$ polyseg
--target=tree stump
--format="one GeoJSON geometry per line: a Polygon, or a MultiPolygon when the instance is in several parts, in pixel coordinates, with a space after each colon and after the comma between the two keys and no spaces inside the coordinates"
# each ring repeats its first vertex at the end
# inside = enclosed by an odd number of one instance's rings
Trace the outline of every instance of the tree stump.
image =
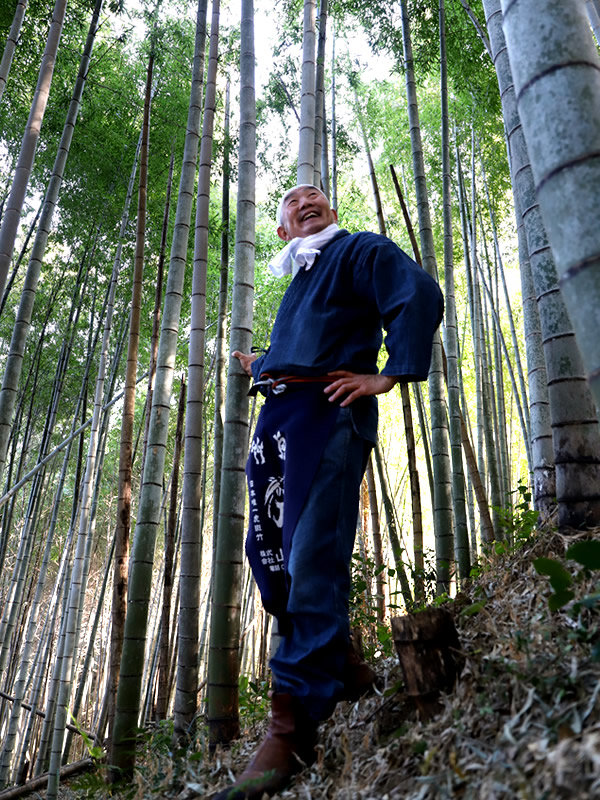
{"type": "Polygon", "coordinates": [[[394,640],[405,682],[406,694],[413,699],[421,718],[428,719],[441,709],[439,695],[441,691],[451,691],[462,667],[460,652],[460,643],[451,613],[444,608],[431,608],[407,616],[392,618],[391,623],[394,640]]]}

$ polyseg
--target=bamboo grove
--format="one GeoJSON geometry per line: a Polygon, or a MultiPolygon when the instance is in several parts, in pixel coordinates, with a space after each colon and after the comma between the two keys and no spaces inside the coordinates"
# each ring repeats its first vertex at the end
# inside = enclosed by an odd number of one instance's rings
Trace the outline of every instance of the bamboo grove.
{"type": "Polygon", "coordinates": [[[2,4],[0,82],[0,474],[0,789],[48,772],[48,797],[57,797],[61,769],[95,745],[103,750],[113,779],[132,773],[137,730],[172,720],[174,737],[185,744],[204,723],[214,745],[239,734],[239,675],[266,681],[271,629],[242,556],[246,509],[244,466],[256,403],[247,397],[248,379],[229,352],[263,347],[283,288],[263,267],[277,248],[273,219],[278,195],[295,182],[322,185],[348,230],[375,229],[396,241],[441,283],[447,307],[427,384],[403,386],[381,402],[380,440],[367,470],[357,535],[355,619],[373,646],[397,609],[417,609],[436,595],[455,592],[495,549],[510,547],[528,514],[570,529],[600,525],[600,240],[597,223],[600,115],[600,64],[597,51],[600,3],[580,0],[383,0],[379,3],[287,0],[277,10],[203,0],[144,3],[79,0],[18,0],[2,4]]]}

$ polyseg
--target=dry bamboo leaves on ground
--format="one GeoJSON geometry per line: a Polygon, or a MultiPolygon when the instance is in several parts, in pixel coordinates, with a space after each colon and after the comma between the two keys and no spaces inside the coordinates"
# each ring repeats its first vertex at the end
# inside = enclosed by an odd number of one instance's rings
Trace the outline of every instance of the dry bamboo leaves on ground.
{"type": "MultiPolygon", "coordinates": [[[[471,602],[456,602],[455,619],[465,660],[460,678],[453,692],[443,695],[440,714],[426,723],[419,720],[409,697],[392,690],[402,678],[396,658],[380,661],[376,667],[384,679],[384,692],[352,704],[340,703],[331,719],[322,726],[318,762],[298,775],[292,785],[275,797],[314,800],[441,800],[448,798],[499,800],[557,798],[588,800],[600,796],[600,663],[591,659],[592,646],[598,637],[598,609],[584,609],[583,618],[573,619],[566,608],[551,613],[547,602],[551,591],[547,579],[536,572],[531,563],[540,556],[562,559],[573,538],[545,532],[517,552],[491,561],[470,591],[471,602]]],[[[172,771],[157,763],[143,766],[144,780],[138,780],[135,798],[210,797],[211,792],[226,785],[243,767],[264,732],[264,721],[247,732],[229,751],[220,751],[213,760],[193,760],[172,771]],[[163,780],[152,780],[152,770],[162,770],[163,780]]],[[[597,593],[597,573],[590,572],[587,585],[579,584],[579,593],[597,593]]]]}

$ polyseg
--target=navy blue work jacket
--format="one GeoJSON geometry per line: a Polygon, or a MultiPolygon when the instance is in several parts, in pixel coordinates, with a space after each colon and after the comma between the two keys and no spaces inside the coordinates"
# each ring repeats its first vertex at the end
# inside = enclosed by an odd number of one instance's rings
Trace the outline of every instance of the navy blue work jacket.
{"type": "Polygon", "coordinates": [[[269,350],[252,364],[254,378],[265,372],[273,376],[284,374],[305,375],[323,375],[333,370],[344,369],[363,374],[377,374],[377,358],[383,340],[382,329],[386,331],[385,343],[389,358],[381,373],[407,381],[418,381],[427,378],[431,357],[432,337],[443,316],[443,299],[438,284],[392,241],[381,235],[368,232],[351,234],[342,229],[323,249],[310,270],[299,270],[284,295],[272,331],[269,350]]]}

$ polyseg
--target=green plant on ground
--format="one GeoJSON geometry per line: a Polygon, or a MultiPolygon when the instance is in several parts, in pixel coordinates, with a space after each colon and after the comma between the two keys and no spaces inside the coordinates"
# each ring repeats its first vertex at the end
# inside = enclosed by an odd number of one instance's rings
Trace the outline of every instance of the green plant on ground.
{"type": "MultiPolygon", "coordinates": [[[[388,578],[394,578],[396,571],[386,565],[376,566],[374,560],[355,553],[352,557],[351,572],[351,583],[349,601],[351,628],[359,628],[361,632],[367,660],[373,659],[377,655],[389,656],[393,654],[394,647],[390,626],[378,621],[376,607],[377,595],[368,591],[374,579],[385,572],[388,578]]],[[[391,592],[391,599],[397,593],[391,592]]],[[[396,608],[392,602],[389,608],[396,608]]]]}
{"type": "MultiPolygon", "coordinates": [[[[113,796],[113,787],[106,783],[101,771],[97,770],[96,771],[86,772],[80,775],[70,783],[70,789],[74,792],[78,798],[107,798],[113,796]]],[[[125,796],[121,791],[118,796],[125,796]]]]}
{"type": "MultiPolygon", "coordinates": [[[[452,601],[452,599],[447,591],[439,592],[437,580],[437,574],[436,563],[442,568],[449,570],[450,582],[454,581],[456,577],[455,564],[444,561],[437,562],[435,553],[430,550],[424,550],[424,567],[420,572],[423,589],[423,596],[419,599],[415,598],[412,605],[406,610],[411,613],[419,612],[431,607],[438,607],[452,601]]],[[[413,585],[416,585],[416,577],[419,572],[411,567],[410,571],[413,578],[413,585]]]]}
{"type": "Polygon", "coordinates": [[[481,553],[471,567],[470,574],[470,579],[476,579],[494,567],[494,556],[500,556],[516,552],[521,549],[534,533],[536,529],[540,513],[531,506],[532,495],[530,489],[522,483],[511,493],[518,494],[518,502],[506,508],[493,507],[500,522],[500,533],[502,537],[490,543],[481,543],[481,553]]]}
{"type": "Polygon", "coordinates": [[[90,757],[94,762],[98,762],[104,759],[106,754],[103,748],[99,745],[95,745],[93,740],[90,736],[81,726],[73,715],[69,712],[71,723],[77,730],[83,741],[90,757]]]}
{"type": "Polygon", "coordinates": [[[577,623],[571,634],[580,641],[588,642],[591,647],[591,655],[594,660],[600,660],[600,582],[595,574],[600,568],[600,540],[583,540],[574,543],[567,550],[565,556],[567,564],[553,558],[541,557],[534,560],[533,565],[538,574],[548,577],[552,591],[548,598],[548,605],[551,611],[555,612],[563,609],[577,623]],[[593,592],[588,590],[590,579],[595,579],[593,592]]]}
{"type": "Polygon", "coordinates": [[[241,675],[239,679],[239,708],[242,721],[246,726],[251,727],[261,720],[265,719],[268,713],[270,703],[268,694],[269,686],[268,681],[264,680],[260,681],[254,681],[245,675],[241,675]]]}
{"type": "Polygon", "coordinates": [[[517,495],[515,503],[507,508],[494,508],[498,516],[503,537],[502,541],[495,541],[494,546],[497,554],[520,548],[531,536],[537,525],[539,514],[531,505],[532,497],[531,490],[521,482],[512,493],[517,495]]]}

